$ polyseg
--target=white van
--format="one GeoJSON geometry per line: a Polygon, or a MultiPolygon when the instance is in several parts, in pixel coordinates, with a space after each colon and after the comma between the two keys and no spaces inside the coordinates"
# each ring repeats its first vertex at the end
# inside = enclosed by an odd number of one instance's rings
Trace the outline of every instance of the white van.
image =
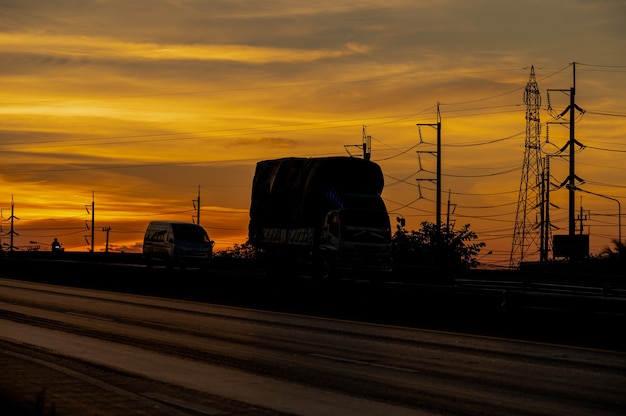
{"type": "Polygon", "coordinates": [[[212,257],[213,244],[204,228],[195,223],[179,222],[151,221],[148,226],[145,233],[143,245],[143,255],[149,268],[157,261],[161,261],[166,263],[168,267],[178,266],[185,267],[186,265],[206,267],[212,257]]]}

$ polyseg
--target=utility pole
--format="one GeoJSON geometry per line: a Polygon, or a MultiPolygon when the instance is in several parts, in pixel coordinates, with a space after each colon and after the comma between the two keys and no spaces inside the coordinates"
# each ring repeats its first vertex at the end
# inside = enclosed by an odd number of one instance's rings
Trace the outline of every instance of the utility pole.
{"type": "Polygon", "coordinates": [[[541,197],[540,202],[540,218],[539,227],[540,233],[539,244],[540,242],[539,251],[539,260],[541,264],[547,261],[547,240],[546,236],[548,227],[546,219],[548,216],[548,209],[547,204],[548,196],[546,182],[546,175],[549,170],[547,157],[543,159],[543,164],[544,168],[541,172],[541,186],[540,193],[541,197]]]}
{"type": "Polygon", "coordinates": [[[14,214],[14,199],[12,195],[11,210],[11,215],[9,218],[10,222],[11,221],[9,234],[10,236],[10,242],[9,251],[12,252],[17,248],[14,244],[14,236],[18,236],[19,234],[15,231],[14,226],[14,221],[15,219],[20,220],[14,214]]]}
{"type": "Polygon", "coordinates": [[[109,233],[111,229],[111,227],[109,226],[107,227],[103,227],[102,230],[103,232],[107,232],[106,233],[105,253],[108,253],[109,249],[109,233]]]}
{"type": "Polygon", "coordinates": [[[575,67],[576,63],[572,63],[573,73],[573,82],[570,91],[570,104],[568,108],[570,113],[569,121],[570,129],[570,134],[568,146],[569,146],[569,174],[568,178],[569,206],[569,237],[572,242],[575,234],[575,191],[574,189],[576,184],[575,181],[576,176],[575,173],[575,147],[574,145],[576,141],[575,136],[575,118],[574,109],[576,108],[575,99],[575,94],[576,76],[575,67]]]}
{"type": "MultiPolygon", "coordinates": [[[[574,190],[577,191],[593,195],[610,200],[611,200],[617,203],[618,209],[618,241],[621,242],[622,240],[622,235],[621,231],[622,227],[621,222],[621,204],[619,200],[619,199],[601,194],[575,187],[574,190]]],[[[582,202],[581,200],[581,204],[582,206],[582,202]]]]}
{"type": "Polygon", "coordinates": [[[442,195],[441,172],[441,162],[442,158],[441,151],[441,122],[440,107],[438,102],[437,105],[437,174],[437,184],[436,188],[437,196],[437,210],[436,208],[437,222],[436,221],[438,233],[440,232],[441,224],[441,213],[442,195]]]}
{"type": "Polygon", "coordinates": [[[448,196],[447,207],[446,224],[446,228],[447,230],[451,230],[450,223],[450,215],[454,213],[456,206],[456,204],[451,204],[451,191],[449,188],[448,196]]]}
{"type": "MultiPolygon", "coordinates": [[[[582,182],[584,181],[575,174],[575,160],[576,146],[583,147],[582,143],[578,142],[575,137],[575,111],[577,110],[582,113],[585,111],[577,105],[575,101],[576,83],[576,62],[572,62],[573,77],[572,86],[569,90],[561,89],[547,90],[550,91],[569,92],[570,103],[566,109],[557,116],[557,120],[569,112],[569,123],[555,122],[558,124],[569,124],[569,139],[566,145],[559,151],[562,151],[569,147],[569,174],[565,181],[561,184],[561,187],[565,185],[569,192],[568,207],[569,214],[568,221],[568,237],[569,257],[571,261],[576,256],[574,253],[576,230],[575,192],[577,188],[576,181],[582,182]]],[[[549,101],[549,110],[551,110],[549,101]]]]}
{"type": "Polygon", "coordinates": [[[582,195],[580,198],[580,204],[579,211],[580,209],[579,217],[580,218],[578,218],[580,222],[579,233],[581,235],[583,234],[584,226],[583,218],[583,214],[582,195]]]}
{"type": "Polygon", "coordinates": [[[200,219],[201,221],[200,215],[201,211],[200,194],[200,186],[198,186],[198,192],[197,199],[193,200],[192,201],[193,205],[196,210],[196,215],[192,217],[192,221],[195,216],[196,220],[196,224],[200,225],[200,219]]]}
{"type": "Polygon", "coordinates": [[[367,126],[363,125],[362,136],[363,159],[366,160],[370,160],[371,158],[371,136],[367,135],[366,131],[366,127],[367,126]]]}
{"type": "Polygon", "coordinates": [[[371,141],[372,137],[366,133],[367,125],[362,125],[362,142],[360,145],[356,144],[348,145],[344,145],[345,149],[350,156],[350,157],[354,157],[350,152],[349,147],[356,147],[362,150],[363,158],[365,160],[371,160],[371,141]]]}
{"type": "Polygon", "coordinates": [[[91,253],[94,253],[95,241],[95,193],[96,192],[92,191],[92,205],[91,203],[92,211],[92,216],[91,223],[92,221],[91,230],[91,253]]]}
{"type": "Polygon", "coordinates": [[[85,205],[85,208],[88,214],[90,213],[91,215],[91,229],[88,224],[87,227],[91,232],[90,253],[94,253],[95,230],[95,191],[92,191],[91,213],[88,205],[85,205]]]}
{"type": "MultiPolygon", "coordinates": [[[[436,187],[436,229],[439,234],[441,230],[441,207],[442,203],[441,178],[441,125],[440,104],[437,103],[437,123],[417,123],[418,129],[421,126],[428,126],[436,128],[437,134],[436,152],[429,151],[425,152],[421,151],[417,151],[418,155],[422,153],[430,153],[428,154],[436,153],[436,187]]],[[[425,180],[430,180],[428,179],[418,179],[418,181],[425,180]]]]}
{"type": "Polygon", "coordinates": [[[542,175],[542,188],[541,192],[542,198],[541,202],[540,239],[540,262],[544,263],[548,261],[548,254],[550,251],[550,240],[552,227],[550,216],[550,206],[551,208],[550,196],[551,177],[550,170],[550,154],[544,158],[544,161],[542,175]]]}

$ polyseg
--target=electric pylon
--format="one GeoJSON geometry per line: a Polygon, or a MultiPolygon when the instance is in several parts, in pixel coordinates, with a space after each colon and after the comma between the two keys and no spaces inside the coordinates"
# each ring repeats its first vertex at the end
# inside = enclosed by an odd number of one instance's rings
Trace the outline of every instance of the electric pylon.
{"type": "Polygon", "coordinates": [[[541,126],[540,115],[541,98],[533,67],[532,65],[529,80],[525,88],[524,97],[526,108],[526,130],[524,159],[522,169],[513,239],[510,260],[510,268],[517,268],[521,262],[529,260],[529,256],[539,254],[540,242],[540,227],[542,219],[541,211],[542,205],[543,164],[541,156],[540,145],[541,126]]]}

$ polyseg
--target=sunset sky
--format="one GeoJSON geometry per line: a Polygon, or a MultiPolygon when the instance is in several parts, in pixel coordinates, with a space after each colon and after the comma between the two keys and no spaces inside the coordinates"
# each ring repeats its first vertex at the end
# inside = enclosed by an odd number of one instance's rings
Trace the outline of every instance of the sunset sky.
{"type": "MultiPolygon", "coordinates": [[[[435,183],[424,179],[434,178],[435,157],[418,151],[434,150],[436,130],[415,124],[434,123],[439,102],[442,123],[442,163],[445,221],[449,191],[452,220],[457,228],[468,223],[486,245],[481,263],[508,266],[523,163],[526,122],[523,93],[533,65],[542,97],[542,148],[546,155],[557,151],[568,142],[569,127],[550,123],[569,103],[569,94],[551,90],[548,112],[548,89],[569,89],[573,83],[573,65],[576,61],[576,102],[586,113],[577,113],[576,139],[587,147],[576,153],[576,174],[586,181],[579,187],[605,197],[581,193],[585,232],[591,233],[591,252],[597,254],[618,236],[617,201],[626,201],[626,1],[537,0],[517,1],[483,0],[292,1],[204,0],[0,0],[0,206],[2,210],[2,244],[9,244],[11,205],[14,200],[15,245],[25,250],[32,240],[46,246],[57,236],[67,250],[89,250],[92,196],[95,206],[95,246],[102,251],[108,226],[110,250],[138,251],[147,222],[154,219],[191,221],[195,211],[192,201],[201,195],[201,221],[219,250],[246,242],[252,178],[257,160],[292,156],[311,157],[361,154],[363,125],[372,137],[372,159],[380,164],[386,177],[383,196],[395,227],[396,216],[404,216],[408,229],[419,229],[421,221],[435,221],[435,183]]],[[[555,234],[568,234],[567,189],[553,190],[551,215],[555,234]]],[[[559,184],[568,176],[568,158],[555,157],[551,159],[553,183],[559,184]]]]}

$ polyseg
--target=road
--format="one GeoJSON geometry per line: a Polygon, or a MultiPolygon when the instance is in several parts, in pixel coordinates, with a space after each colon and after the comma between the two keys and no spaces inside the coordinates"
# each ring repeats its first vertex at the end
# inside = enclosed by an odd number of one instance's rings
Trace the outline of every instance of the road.
{"type": "Polygon", "coordinates": [[[360,415],[620,415],[626,413],[626,354],[621,352],[448,332],[328,319],[195,302],[57,286],[0,278],[0,358],[3,369],[0,379],[0,394],[20,409],[39,408],[35,414],[79,415],[119,415],[360,415]]]}

